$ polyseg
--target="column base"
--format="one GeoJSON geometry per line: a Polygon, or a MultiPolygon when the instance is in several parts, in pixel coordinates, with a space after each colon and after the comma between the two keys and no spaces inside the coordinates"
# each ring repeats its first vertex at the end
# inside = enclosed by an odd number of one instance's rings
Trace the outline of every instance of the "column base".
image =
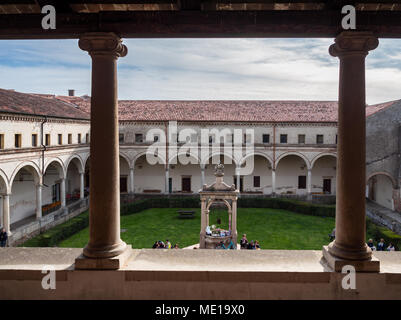
{"type": "Polygon", "coordinates": [[[116,270],[121,268],[126,265],[132,254],[132,245],[127,245],[124,251],[120,255],[108,258],[93,258],[85,257],[82,253],[75,261],[75,269],[87,269],[110,270],[116,270]]]}
{"type": "Polygon", "coordinates": [[[323,256],[329,266],[336,272],[342,272],[343,266],[347,265],[351,265],[354,267],[356,272],[380,272],[380,261],[373,256],[367,260],[352,260],[342,259],[332,255],[329,251],[329,246],[323,246],[323,256]]]}

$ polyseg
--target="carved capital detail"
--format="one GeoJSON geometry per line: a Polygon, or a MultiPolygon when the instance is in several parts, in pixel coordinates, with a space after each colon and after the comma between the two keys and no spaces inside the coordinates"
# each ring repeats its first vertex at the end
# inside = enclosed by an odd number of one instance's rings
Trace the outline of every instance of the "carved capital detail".
{"type": "Polygon", "coordinates": [[[86,33],[81,36],[78,43],[79,47],[84,51],[88,51],[89,55],[93,56],[100,55],[106,55],[113,56],[117,59],[119,57],[123,57],[127,55],[128,50],[126,46],[122,44],[122,39],[113,33],[99,32],[92,33],[86,33]]]}
{"type": "Polygon", "coordinates": [[[355,32],[349,31],[347,32],[343,32],[336,37],[335,43],[330,46],[329,51],[330,55],[336,57],[340,57],[353,54],[358,54],[366,56],[370,50],[373,50],[377,48],[379,44],[379,39],[370,32],[355,32]]]}

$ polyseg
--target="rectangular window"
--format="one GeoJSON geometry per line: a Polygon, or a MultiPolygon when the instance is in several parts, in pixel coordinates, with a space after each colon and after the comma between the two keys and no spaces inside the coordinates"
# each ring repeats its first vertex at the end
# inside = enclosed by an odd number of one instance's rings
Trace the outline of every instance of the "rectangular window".
{"type": "Polygon", "coordinates": [[[119,143],[124,143],[124,135],[125,134],[121,133],[119,135],[119,143]]]}
{"type": "Polygon", "coordinates": [[[153,142],[159,142],[160,136],[158,135],[154,135],[153,140],[153,142]]]}
{"type": "Polygon", "coordinates": [[[48,146],[51,144],[50,134],[46,134],[45,137],[45,145],[48,146]]]}
{"type": "Polygon", "coordinates": [[[4,149],[5,148],[4,145],[4,134],[0,134],[0,149],[4,149]]]}
{"type": "Polygon", "coordinates": [[[78,144],[82,143],[81,142],[81,135],[79,132],[78,137],[78,144]]]}
{"type": "Polygon", "coordinates": [[[88,145],[89,143],[89,135],[87,132],[85,139],[86,139],[85,141],[88,145]]]}
{"type": "Polygon", "coordinates": [[[68,144],[72,144],[72,134],[68,134],[68,144]]]}
{"type": "Polygon", "coordinates": [[[324,136],[322,135],[317,135],[316,138],[316,143],[319,144],[323,144],[324,142],[324,136]]]}
{"type": "Polygon", "coordinates": [[[287,134],[281,134],[280,137],[280,143],[287,143],[287,134]]]}
{"type": "Polygon", "coordinates": [[[21,148],[21,134],[15,134],[15,148],[21,148]]]}
{"type": "Polygon", "coordinates": [[[263,137],[263,143],[270,143],[270,135],[268,134],[263,134],[262,139],[263,137]]]}
{"type": "Polygon", "coordinates": [[[135,142],[138,143],[142,143],[143,141],[143,134],[135,134],[135,142]]]}
{"type": "Polygon", "coordinates": [[[299,176],[298,179],[298,189],[306,189],[306,176],[299,176]]]}
{"type": "Polygon", "coordinates": [[[58,134],[58,144],[61,145],[62,145],[62,134],[58,134]]]}
{"type": "Polygon", "coordinates": [[[298,144],[305,144],[305,134],[299,134],[298,137],[298,144]]]}
{"type": "Polygon", "coordinates": [[[211,134],[209,137],[209,144],[212,144],[213,142],[213,137],[211,134]]]}
{"type": "Polygon", "coordinates": [[[259,188],[260,186],[260,176],[254,176],[253,179],[253,186],[259,188]]]}
{"type": "Polygon", "coordinates": [[[37,147],[37,134],[32,134],[32,147],[37,147]]]}
{"type": "Polygon", "coordinates": [[[335,142],[336,145],[338,142],[338,135],[336,135],[335,142]]]}

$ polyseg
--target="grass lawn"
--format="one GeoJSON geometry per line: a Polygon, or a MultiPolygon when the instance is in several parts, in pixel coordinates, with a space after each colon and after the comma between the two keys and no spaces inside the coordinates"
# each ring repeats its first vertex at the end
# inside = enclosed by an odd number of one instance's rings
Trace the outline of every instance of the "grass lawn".
{"type": "MultiPolygon", "coordinates": [[[[308,249],[320,250],[324,244],[328,244],[329,240],[328,235],[334,227],[336,219],[328,217],[325,218],[294,213],[284,210],[264,208],[239,208],[237,213],[238,227],[238,241],[245,232],[249,240],[259,240],[262,249],[308,249]]],[[[200,222],[200,209],[194,209],[196,213],[194,219],[179,219],[177,209],[171,208],[153,208],[136,214],[121,216],[121,229],[126,231],[121,233],[121,237],[126,243],[130,244],[135,248],[150,248],[156,240],[164,240],[169,239],[172,244],[178,243],[181,248],[194,244],[199,242],[200,222]]],[[[89,229],[87,228],[60,243],[59,247],[84,247],[89,239],[89,229]]],[[[220,217],[222,221],[221,227],[227,228],[228,222],[228,213],[224,210],[213,208],[210,212],[210,224],[216,224],[216,220],[220,217]]]]}

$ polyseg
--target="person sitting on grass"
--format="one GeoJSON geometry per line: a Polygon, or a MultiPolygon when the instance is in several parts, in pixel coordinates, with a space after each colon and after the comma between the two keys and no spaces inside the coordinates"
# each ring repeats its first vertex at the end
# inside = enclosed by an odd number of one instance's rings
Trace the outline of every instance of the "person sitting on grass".
{"type": "Polygon", "coordinates": [[[336,229],[334,228],[331,233],[332,234],[329,234],[330,241],[333,241],[335,238],[335,233],[336,229]]]}
{"type": "Polygon", "coordinates": [[[2,247],[6,247],[8,236],[6,231],[4,227],[1,229],[0,236],[0,246],[2,247]]]}
{"type": "Polygon", "coordinates": [[[251,249],[251,250],[255,249],[255,245],[253,240],[252,239],[248,245],[247,249],[251,249]]]}
{"type": "Polygon", "coordinates": [[[241,249],[247,249],[248,244],[248,240],[247,239],[246,234],[243,234],[243,235],[240,241],[240,245],[241,249]]]}
{"type": "Polygon", "coordinates": [[[164,249],[165,248],[165,244],[160,240],[158,242],[158,247],[156,248],[160,249],[164,249]]]}
{"type": "Polygon", "coordinates": [[[387,251],[395,251],[395,247],[394,246],[391,242],[387,248],[387,251]]]}
{"type": "Polygon", "coordinates": [[[255,243],[255,248],[256,250],[260,250],[261,249],[260,246],[259,241],[256,240],[255,243]]]}
{"type": "Polygon", "coordinates": [[[379,243],[377,245],[377,251],[385,251],[385,243],[383,238],[381,238],[379,243]]]}
{"type": "Polygon", "coordinates": [[[177,242],[174,246],[174,249],[179,249],[179,246],[177,242]]]}
{"type": "Polygon", "coordinates": [[[171,249],[172,246],[168,239],[166,239],[165,246],[166,249],[171,249]]]}
{"type": "Polygon", "coordinates": [[[158,241],[155,241],[154,245],[151,247],[154,249],[158,248],[158,241]]]}
{"type": "Polygon", "coordinates": [[[369,248],[371,248],[372,251],[375,251],[376,249],[376,247],[375,247],[372,239],[369,239],[367,244],[369,248]]]}

